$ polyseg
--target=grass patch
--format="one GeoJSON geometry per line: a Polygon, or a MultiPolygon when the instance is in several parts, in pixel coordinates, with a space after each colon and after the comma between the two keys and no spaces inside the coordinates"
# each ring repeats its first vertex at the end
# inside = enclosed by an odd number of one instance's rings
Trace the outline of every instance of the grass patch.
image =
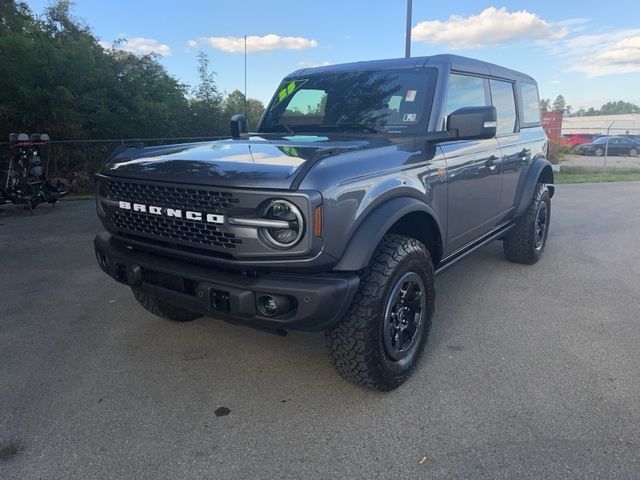
{"type": "Polygon", "coordinates": [[[95,200],[95,195],[93,194],[69,194],[62,198],[62,200],[67,201],[72,201],[91,200],[95,200]]]}
{"type": "Polygon", "coordinates": [[[601,168],[575,167],[568,167],[561,167],[560,172],[554,172],[554,180],[556,184],[579,183],[617,182],[622,181],[640,181],[640,169],[609,169],[605,170],[601,168]]]}

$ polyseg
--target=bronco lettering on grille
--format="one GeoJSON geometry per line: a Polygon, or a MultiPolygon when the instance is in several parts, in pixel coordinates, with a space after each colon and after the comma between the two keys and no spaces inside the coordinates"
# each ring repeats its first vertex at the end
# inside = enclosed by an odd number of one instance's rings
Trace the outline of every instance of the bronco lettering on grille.
{"type": "Polygon", "coordinates": [[[166,208],[157,206],[134,203],[123,201],[119,201],[118,206],[120,209],[132,211],[176,218],[184,218],[193,221],[203,221],[207,223],[220,224],[224,224],[225,219],[224,215],[190,211],[184,211],[180,209],[166,208]]]}

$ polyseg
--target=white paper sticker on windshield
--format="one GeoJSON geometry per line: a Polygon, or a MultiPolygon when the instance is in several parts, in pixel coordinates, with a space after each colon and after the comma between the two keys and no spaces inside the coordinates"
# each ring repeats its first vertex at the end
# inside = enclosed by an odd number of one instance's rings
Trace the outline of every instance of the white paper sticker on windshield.
{"type": "Polygon", "coordinates": [[[405,113],[403,116],[403,122],[415,122],[416,120],[417,114],[415,113],[405,113]]]}
{"type": "Polygon", "coordinates": [[[408,102],[414,102],[415,100],[416,95],[417,91],[415,90],[407,90],[407,92],[405,96],[405,101],[408,102]]]}

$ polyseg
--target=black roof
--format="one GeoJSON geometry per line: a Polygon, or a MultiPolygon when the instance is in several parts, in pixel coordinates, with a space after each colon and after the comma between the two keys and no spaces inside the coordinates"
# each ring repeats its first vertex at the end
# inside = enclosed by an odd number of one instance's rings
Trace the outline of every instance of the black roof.
{"type": "Polygon", "coordinates": [[[382,70],[389,69],[422,67],[430,65],[437,66],[450,66],[451,70],[493,76],[513,80],[522,80],[535,83],[533,78],[525,74],[487,62],[452,54],[441,54],[427,57],[416,57],[354,62],[341,64],[301,69],[291,73],[287,77],[297,77],[311,74],[350,71],[382,70]]]}

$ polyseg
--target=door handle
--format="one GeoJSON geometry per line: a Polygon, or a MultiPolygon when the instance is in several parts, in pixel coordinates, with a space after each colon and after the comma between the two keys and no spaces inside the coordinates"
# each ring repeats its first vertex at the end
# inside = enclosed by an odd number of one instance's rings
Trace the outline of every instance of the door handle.
{"type": "Polygon", "coordinates": [[[495,170],[496,166],[495,162],[498,158],[494,155],[492,155],[484,162],[485,167],[487,167],[492,170],[495,170]]]}

